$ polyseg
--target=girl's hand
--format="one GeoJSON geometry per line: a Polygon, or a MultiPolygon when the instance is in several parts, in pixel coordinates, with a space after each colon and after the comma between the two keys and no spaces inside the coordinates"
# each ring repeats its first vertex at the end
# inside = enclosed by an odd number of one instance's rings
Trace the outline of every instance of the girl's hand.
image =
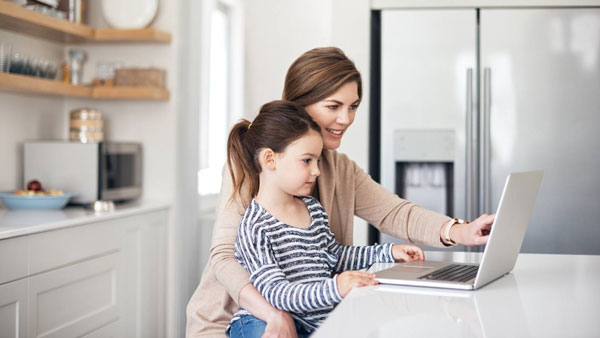
{"type": "Polygon", "coordinates": [[[262,338],[297,338],[297,332],[294,321],[292,317],[289,313],[285,311],[277,310],[270,315],[266,323],[265,331],[262,338]]]}
{"type": "Polygon", "coordinates": [[[359,271],[344,271],[337,276],[337,285],[340,295],[345,298],[352,288],[372,285],[376,285],[379,283],[374,279],[375,275],[373,274],[367,273],[359,271]]]}
{"type": "Polygon", "coordinates": [[[412,245],[398,244],[394,244],[392,248],[392,252],[393,256],[396,261],[403,261],[407,262],[416,261],[423,261],[425,257],[424,258],[424,253],[422,249],[416,246],[412,245]]]}

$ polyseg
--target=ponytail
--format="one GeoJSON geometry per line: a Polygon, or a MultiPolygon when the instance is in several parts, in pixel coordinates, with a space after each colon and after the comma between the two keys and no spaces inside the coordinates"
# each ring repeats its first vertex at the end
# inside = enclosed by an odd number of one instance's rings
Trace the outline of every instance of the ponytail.
{"type": "MultiPolygon", "coordinates": [[[[227,162],[233,185],[234,188],[230,197],[230,201],[234,199],[236,195],[241,196],[242,187],[247,180],[249,184],[249,192],[252,197],[256,195],[258,191],[260,166],[255,163],[254,155],[251,150],[247,147],[248,144],[245,139],[252,123],[246,119],[242,119],[238,123],[234,125],[229,135],[227,143],[227,162]]],[[[244,201],[245,205],[250,201],[244,201]]]]}

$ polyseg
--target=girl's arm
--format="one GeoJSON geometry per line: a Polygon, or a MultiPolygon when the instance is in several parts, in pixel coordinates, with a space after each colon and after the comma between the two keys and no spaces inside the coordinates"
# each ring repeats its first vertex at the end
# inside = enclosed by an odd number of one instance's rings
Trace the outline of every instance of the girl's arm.
{"type": "Polygon", "coordinates": [[[340,302],[342,298],[337,286],[337,275],[332,278],[328,278],[317,282],[301,283],[293,283],[288,280],[276,264],[264,265],[251,275],[251,279],[258,290],[275,308],[286,311],[300,313],[315,310],[328,308],[340,302]]]}
{"type": "Polygon", "coordinates": [[[314,202],[309,204],[309,211],[311,215],[315,220],[319,220],[326,225],[326,235],[327,250],[337,258],[337,262],[333,272],[338,272],[363,269],[368,267],[374,263],[395,262],[393,250],[393,244],[387,243],[381,245],[377,244],[369,246],[345,246],[338,243],[328,226],[329,219],[327,213],[319,202],[315,199],[311,197],[314,202]]]}
{"type": "Polygon", "coordinates": [[[338,272],[350,270],[358,270],[366,268],[375,263],[380,263],[395,262],[393,251],[393,244],[389,243],[381,244],[377,244],[369,246],[343,246],[336,241],[333,233],[329,232],[329,241],[328,248],[331,253],[338,257],[338,261],[335,267],[335,272],[338,272]]]}

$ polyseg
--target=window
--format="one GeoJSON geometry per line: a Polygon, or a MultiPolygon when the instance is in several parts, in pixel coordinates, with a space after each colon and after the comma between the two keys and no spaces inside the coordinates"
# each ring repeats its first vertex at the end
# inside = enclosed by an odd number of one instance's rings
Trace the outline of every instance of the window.
{"type": "Polygon", "coordinates": [[[242,27],[239,2],[222,0],[215,3],[210,14],[210,25],[208,63],[204,76],[208,76],[207,85],[201,98],[207,102],[205,111],[201,112],[200,123],[200,148],[198,179],[198,194],[203,195],[218,194],[221,184],[221,171],[226,159],[226,148],[227,138],[231,125],[242,115],[240,110],[242,99],[242,68],[238,66],[243,64],[242,41],[238,33],[242,27]]]}

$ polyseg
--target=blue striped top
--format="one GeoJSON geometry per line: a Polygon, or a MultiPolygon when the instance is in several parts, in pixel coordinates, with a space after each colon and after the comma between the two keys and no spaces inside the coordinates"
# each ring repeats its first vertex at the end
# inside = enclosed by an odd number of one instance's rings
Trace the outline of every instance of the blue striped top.
{"type": "MultiPolygon", "coordinates": [[[[376,262],[394,262],[391,244],[367,246],[344,246],[338,243],[329,228],[327,214],[319,202],[314,197],[300,197],[306,205],[311,217],[311,225],[306,229],[291,226],[281,222],[274,217],[254,200],[250,204],[241,221],[235,245],[235,256],[250,275],[250,281],[270,304],[277,308],[288,312],[310,331],[314,330],[326,317],[336,304],[342,300],[337,287],[337,273],[348,270],[357,270],[365,268],[376,262]]],[[[249,313],[241,307],[231,320],[230,324],[249,313]]]]}

